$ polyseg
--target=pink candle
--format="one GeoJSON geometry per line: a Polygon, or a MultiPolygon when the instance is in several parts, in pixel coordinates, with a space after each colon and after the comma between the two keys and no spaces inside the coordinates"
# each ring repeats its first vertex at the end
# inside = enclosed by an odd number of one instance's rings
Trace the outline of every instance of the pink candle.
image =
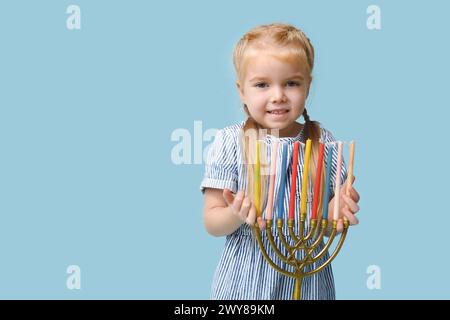
{"type": "Polygon", "coordinates": [[[296,193],[297,170],[298,164],[298,157],[299,143],[297,140],[294,144],[293,154],[292,173],[291,185],[290,200],[289,212],[289,216],[288,218],[293,220],[295,215],[296,193]]]}
{"type": "Polygon", "coordinates": [[[338,143],[338,153],[336,174],[335,185],[335,191],[334,200],[335,198],[334,207],[334,212],[333,219],[337,221],[339,218],[340,195],[340,178],[341,174],[342,158],[342,143],[340,140],[338,143]]]}
{"type": "Polygon", "coordinates": [[[276,161],[277,159],[278,142],[276,141],[273,143],[271,159],[270,174],[269,192],[268,197],[268,204],[267,215],[266,219],[268,220],[272,220],[273,212],[274,189],[275,185],[276,161]]]}
{"type": "Polygon", "coordinates": [[[324,144],[320,142],[319,149],[319,155],[318,159],[316,175],[314,187],[313,206],[311,213],[311,219],[316,219],[317,217],[318,203],[319,198],[320,200],[320,189],[322,170],[323,162],[324,148],[324,144]]]}

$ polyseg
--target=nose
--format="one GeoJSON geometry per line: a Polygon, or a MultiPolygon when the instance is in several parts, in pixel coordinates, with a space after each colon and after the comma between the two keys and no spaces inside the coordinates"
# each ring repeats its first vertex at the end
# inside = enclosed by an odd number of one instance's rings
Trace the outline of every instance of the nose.
{"type": "Polygon", "coordinates": [[[271,100],[272,103],[277,103],[284,102],[286,101],[286,97],[283,88],[279,86],[274,86],[273,89],[271,100]]]}

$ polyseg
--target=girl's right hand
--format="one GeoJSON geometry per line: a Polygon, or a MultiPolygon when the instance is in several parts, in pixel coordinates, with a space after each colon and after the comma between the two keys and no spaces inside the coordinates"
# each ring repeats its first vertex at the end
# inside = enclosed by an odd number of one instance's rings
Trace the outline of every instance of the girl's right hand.
{"type": "MultiPolygon", "coordinates": [[[[249,197],[245,197],[244,191],[240,191],[235,195],[228,189],[223,189],[223,197],[227,204],[231,209],[232,213],[242,221],[242,223],[246,223],[251,226],[255,225],[256,215],[256,209],[249,197]]],[[[265,222],[263,218],[259,216],[257,220],[261,230],[265,228],[265,222]]]]}

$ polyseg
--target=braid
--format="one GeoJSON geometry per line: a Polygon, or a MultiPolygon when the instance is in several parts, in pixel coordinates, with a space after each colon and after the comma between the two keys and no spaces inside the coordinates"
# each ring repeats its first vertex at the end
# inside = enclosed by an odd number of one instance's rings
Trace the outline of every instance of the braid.
{"type": "Polygon", "coordinates": [[[305,120],[305,125],[308,124],[309,124],[310,120],[310,118],[308,114],[307,113],[307,109],[305,108],[302,115],[303,115],[303,116],[305,120]]]}

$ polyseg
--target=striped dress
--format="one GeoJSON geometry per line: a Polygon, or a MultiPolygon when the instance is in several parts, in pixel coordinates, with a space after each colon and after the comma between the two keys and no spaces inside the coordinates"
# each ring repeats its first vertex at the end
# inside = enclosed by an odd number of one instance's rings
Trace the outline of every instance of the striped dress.
{"type": "MultiPolygon", "coordinates": [[[[234,232],[226,237],[225,245],[213,278],[210,299],[233,300],[249,299],[254,300],[283,300],[292,298],[295,279],[279,273],[268,264],[262,254],[249,226],[244,223],[234,232]]],[[[205,173],[200,187],[203,193],[205,188],[230,189],[233,193],[246,188],[246,167],[243,162],[242,137],[241,132],[244,122],[224,128],[216,133],[214,142],[210,145],[205,166],[205,173]]],[[[288,164],[286,168],[286,180],[283,217],[285,222],[283,234],[288,238],[287,220],[288,216],[292,169],[292,157],[293,145],[295,141],[305,142],[302,130],[296,137],[289,137],[277,138],[268,134],[265,139],[267,159],[271,159],[271,144],[276,140],[278,141],[277,164],[276,172],[273,216],[278,217],[278,202],[282,154],[280,146],[286,144],[288,164]]],[[[331,264],[324,269],[303,279],[301,294],[302,299],[314,300],[335,299],[335,289],[331,264]]],[[[300,144],[297,171],[297,203],[300,203],[304,155],[304,144],[300,144]]],[[[325,145],[324,159],[326,159],[331,144],[326,144],[335,141],[331,133],[325,129],[321,127],[321,138],[325,145]]],[[[330,200],[334,195],[334,191],[337,161],[337,146],[333,151],[333,165],[331,173],[330,194],[330,200]]],[[[312,207],[312,199],[313,187],[310,179],[307,194],[307,226],[309,222],[309,214],[312,207]]],[[[292,267],[281,261],[271,249],[267,251],[275,263],[285,269],[292,271],[292,267]]],[[[274,228],[275,241],[286,255],[286,253],[274,228]]],[[[341,183],[346,180],[347,174],[343,161],[341,183]]],[[[262,240],[265,246],[269,248],[268,239],[263,232],[262,240]]],[[[264,218],[266,213],[264,200],[262,207],[264,218]]],[[[316,249],[317,253],[323,247],[323,243],[316,249]]],[[[322,261],[329,257],[328,253],[322,257],[322,261]]],[[[298,207],[294,216],[298,217],[298,207]]],[[[298,252],[299,258],[302,252],[298,252]]]]}

